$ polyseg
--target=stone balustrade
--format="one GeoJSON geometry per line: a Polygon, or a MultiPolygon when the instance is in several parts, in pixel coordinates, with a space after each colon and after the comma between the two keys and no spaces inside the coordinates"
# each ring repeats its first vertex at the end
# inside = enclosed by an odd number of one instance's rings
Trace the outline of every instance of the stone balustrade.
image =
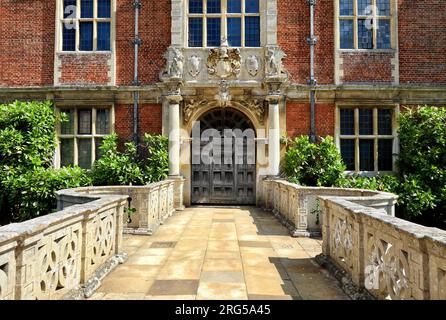
{"type": "Polygon", "coordinates": [[[82,199],[83,204],[71,206],[64,210],[24,222],[7,225],[0,228],[0,299],[15,300],[38,300],[60,299],[65,297],[88,296],[100,285],[100,281],[110,269],[116,265],[123,262],[121,252],[124,208],[127,203],[127,196],[106,195],[102,196],[85,195],[82,199]]]}
{"type": "MultiPolygon", "coordinates": [[[[65,190],[58,192],[58,207],[60,210],[75,204],[85,203],[84,195],[99,195],[104,194],[127,195],[129,198],[129,207],[136,209],[135,214],[130,214],[131,222],[126,223],[124,231],[126,233],[153,234],[162,223],[177,210],[183,209],[183,196],[182,196],[184,180],[181,178],[164,181],[143,186],[116,186],[94,187],[87,187],[65,190]]],[[[126,215],[125,221],[128,220],[126,215]]]]}
{"type": "Polygon", "coordinates": [[[429,228],[387,215],[385,211],[356,204],[343,197],[334,197],[326,196],[320,198],[323,211],[323,254],[317,258],[319,262],[333,269],[338,278],[344,286],[344,290],[354,298],[367,298],[372,296],[378,299],[415,299],[419,300],[434,299],[446,299],[446,231],[434,228],[429,228]]]}
{"type": "Polygon", "coordinates": [[[357,189],[337,188],[311,187],[306,187],[291,183],[284,180],[272,178],[266,178],[261,180],[260,189],[258,190],[259,196],[259,201],[258,205],[273,212],[280,221],[289,228],[293,236],[300,236],[307,237],[313,235],[320,235],[323,217],[322,215],[319,196],[340,196],[355,203],[362,204],[366,206],[385,210],[388,215],[394,216],[395,212],[394,208],[397,198],[395,195],[383,192],[357,189]]]}

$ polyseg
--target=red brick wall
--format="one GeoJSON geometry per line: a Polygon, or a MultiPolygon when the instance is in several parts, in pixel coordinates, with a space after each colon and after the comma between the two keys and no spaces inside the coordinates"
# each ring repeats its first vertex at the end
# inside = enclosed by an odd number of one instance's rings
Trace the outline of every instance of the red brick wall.
{"type": "MultiPolygon", "coordinates": [[[[141,136],[145,133],[149,133],[162,134],[162,106],[157,104],[139,104],[139,132],[141,136]]],[[[121,140],[128,140],[132,138],[133,130],[133,104],[129,105],[115,105],[115,131],[119,136],[121,140]]]]}
{"type": "Polygon", "coordinates": [[[390,83],[394,81],[392,74],[393,67],[391,60],[395,54],[387,52],[345,52],[341,54],[342,60],[342,64],[340,67],[343,71],[343,77],[341,77],[341,82],[346,83],[390,83]]]}
{"type": "Polygon", "coordinates": [[[58,55],[60,62],[59,68],[60,76],[57,80],[59,84],[70,85],[112,85],[110,76],[111,68],[111,53],[77,54],[64,53],[58,55]]]}
{"type": "Polygon", "coordinates": [[[1,0],[0,5],[0,86],[35,86],[52,85],[53,81],[54,65],[54,60],[55,26],[54,22],[55,12],[55,1],[15,0],[1,0]]]}
{"type": "MultiPolygon", "coordinates": [[[[310,131],[310,104],[287,103],[286,112],[286,118],[287,132],[289,137],[294,137],[302,135],[309,135],[310,131]]],[[[316,104],[316,134],[319,136],[328,136],[326,135],[334,136],[335,124],[335,106],[330,104],[316,104]]]]}
{"type": "Polygon", "coordinates": [[[431,83],[446,84],[446,1],[442,0],[399,0],[399,6],[398,10],[400,59],[400,83],[431,83]]]}
{"type": "MultiPolygon", "coordinates": [[[[139,55],[139,76],[142,84],[152,84],[159,81],[159,74],[166,63],[162,56],[170,44],[171,22],[170,16],[171,12],[171,0],[158,0],[156,1],[144,1],[140,15],[139,29],[142,42],[139,55]]],[[[117,57],[117,85],[131,85],[133,80],[134,66],[134,46],[132,43],[134,36],[134,17],[133,0],[122,0],[117,3],[116,35],[117,57]]]]}

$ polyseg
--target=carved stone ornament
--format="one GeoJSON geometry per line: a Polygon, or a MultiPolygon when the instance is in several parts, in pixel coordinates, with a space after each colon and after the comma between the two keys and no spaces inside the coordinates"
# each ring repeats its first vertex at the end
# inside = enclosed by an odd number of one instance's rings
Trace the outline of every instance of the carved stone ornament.
{"type": "Polygon", "coordinates": [[[166,60],[166,65],[165,70],[161,73],[161,78],[182,78],[183,74],[184,66],[184,56],[180,48],[176,48],[178,47],[170,46],[164,56],[166,60]]]}
{"type": "Polygon", "coordinates": [[[250,110],[256,117],[259,121],[260,123],[264,123],[265,113],[265,107],[263,101],[256,99],[251,99],[249,100],[235,101],[231,101],[230,104],[231,105],[244,109],[250,110]]]}
{"type": "Polygon", "coordinates": [[[208,101],[206,100],[195,101],[197,100],[192,99],[185,103],[185,105],[183,109],[183,117],[184,123],[188,123],[191,119],[193,114],[200,108],[202,107],[206,107],[208,105],[208,101]]]}
{"type": "Polygon", "coordinates": [[[246,68],[249,74],[253,77],[257,76],[258,73],[260,69],[260,60],[258,56],[254,55],[251,55],[246,58],[246,68]]]}
{"type": "Polygon", "coordinates": [[[240,73],[241,69],[241,59],[240,50],[237,48],[228,48],[227,40],[224,40],[220,48],[210,49],[207,64],[208,74],[216,76],[222,79],[226,79],[230,77],[238,77],[240,73]]]}
{"type": "Polygon", "coordinates": [[[188,62],[187,69],[190,75],[194,78],[195,78],[200,74],[202,65],[202,59],[200,56],[196,55],[193,55],[188,58],[188,62]]]}
{"type": "Polygon", "coordinates": [[[266,75],[269,77],[286,77],[288,73],[287,72],[283,65],[282,61],[287,55],[278,47],[273,46],[275,47],[270,46],[272,47],[267,47],[266,58],[266,75]]]}

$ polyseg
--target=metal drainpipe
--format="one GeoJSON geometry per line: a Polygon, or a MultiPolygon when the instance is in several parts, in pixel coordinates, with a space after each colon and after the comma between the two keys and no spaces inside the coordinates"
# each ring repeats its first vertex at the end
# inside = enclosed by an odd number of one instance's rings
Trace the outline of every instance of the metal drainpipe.
{"type": "Polygon", "coordinates": [[[317,38],[314,31],[315,15],[315,10],[316,0],[307,0],[310,7],[310,37],[306,40],[310,46],[310,79],[308,84],[310,85],[310,141],[315,144],[316,140],[316,135],[315,112],[316,112],[315,107],[315,95],[316,93],[315,88],[317,84],[315,77],[314,63],[315,57],[315,46],[317,42],[317,38]]]}
{"type": "MultiPolygon", "coordinates": [[[[138,69],[138,55],[139,47],[142,41],[139,36],[139,12],[142,5],[140,0],[135,0],[133,4],[135,11],[135,23],[134,27],[135,31],[133,43],[134,45],[134,75],[133,86],[140,86],[139,80],[138,69]]],[[[139,140],[139,124],[138,126],[139,118],[138,116],[139,112],[139,92],[135,90],[133,93],[134,104],[133,113],[133,140],[137,147],[138,146],[139,140]]]]}

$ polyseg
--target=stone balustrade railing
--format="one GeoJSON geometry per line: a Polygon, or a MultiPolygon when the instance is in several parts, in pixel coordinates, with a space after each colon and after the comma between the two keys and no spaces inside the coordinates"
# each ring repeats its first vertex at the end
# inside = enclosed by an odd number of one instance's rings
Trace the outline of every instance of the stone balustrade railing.
{"type": "Polygon", "coordinates": [[[386,215],[384,211],[356,204],[343,197],[334,197],[326,196],[320,198],[323,211],[323,254],[317,258],[318,262],[330,268],[343,285],[345,291],[355,298],[374,297],[378,299],[415,299],[419,300],[434,299],[446,299],[446,231],[422,226],[401,219],[386,215]]]}
{"type": "Polygon", "coordinates": [[[183,189],[184,179],[176,179],[168,180],[143,186],[117,186],[95,187],[87,187],[65,190],[58,192],[58,207],[60,210],[75,204],[84,203],[83,195],[99,195],[103,194],[126,195],[129,197],[128,207],[136,209],[136,212],[130,216],[130,220],[125,217],[126,224],[124,231],[126,233],[153,234],[164,221],[177,210],[183,209],[183,189]]]}
{"type": "Polygon", "coordinates": [[[68,296],[73,297],[89,296],[99,285],[105,273],[116,265],[123,262],[121,252],[124,207],[127,203],[127,196],[106,195],[102,196],[84,195],[82,205],[74,205],[64,210],[24,222],[7,225],[0,228],[0,299],[17,300],[38,300],[60,299],[68,296]]]}
{"type": "Polygon", "coordinates": [[[320,205],[319,196],[340,196],[355,203],[362,204],[366,206],[385,210],[388,215],[394,216],[395,212],[394,208],[397,198],[395,195],[388,193],[375,191],[356,189],[315,187],[306,187],[295,184],[279,179],[266,179],[261,180],[259,195],[259,206],[272,211],[281,222],[289,228],[293,236],[300,236],[307,237],[313,235],[320,235],[323,218],[320,205]]]}

